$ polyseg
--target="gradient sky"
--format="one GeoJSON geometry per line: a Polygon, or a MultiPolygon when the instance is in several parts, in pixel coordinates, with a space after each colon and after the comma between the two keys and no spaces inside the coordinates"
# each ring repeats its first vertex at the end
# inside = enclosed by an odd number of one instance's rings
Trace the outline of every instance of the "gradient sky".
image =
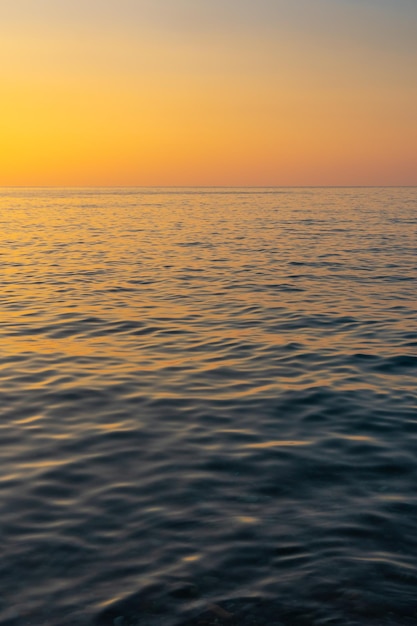
{"type": "Polygon", "coordinates": [[[417,0],[12,0],[0,0],[0,185],[417,185],[417,0]]]}

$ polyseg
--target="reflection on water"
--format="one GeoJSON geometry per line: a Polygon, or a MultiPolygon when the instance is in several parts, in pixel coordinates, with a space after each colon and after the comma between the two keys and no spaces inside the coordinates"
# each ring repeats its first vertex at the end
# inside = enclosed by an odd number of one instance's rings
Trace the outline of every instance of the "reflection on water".
{"type": "Polygon", "coordinates": [[[415,322],[417,189],[175,189],[3,190],[0,199],[1,356],[0,371],[0,529],[2,538],[0,625],[62,626],[91,624],[125,626],[209,623],[275,624],[416,624],[417,536],[415,529],[417,462],[417,331],[415,322]]]}

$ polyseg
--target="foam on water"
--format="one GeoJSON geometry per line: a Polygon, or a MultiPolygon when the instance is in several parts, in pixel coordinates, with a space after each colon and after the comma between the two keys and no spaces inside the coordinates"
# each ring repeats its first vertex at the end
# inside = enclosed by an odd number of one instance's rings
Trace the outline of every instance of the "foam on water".
{"type": "Polygon", "coordinates": [[[305,189],[2,189],[0,200],[0,417],[0,530],[2,543],[0,625],[69,626],[91,624],[114,626],[231,623],[248,624],[416,624],[417,543],[416,522],[417,436],[416,189],[305,189]]]}

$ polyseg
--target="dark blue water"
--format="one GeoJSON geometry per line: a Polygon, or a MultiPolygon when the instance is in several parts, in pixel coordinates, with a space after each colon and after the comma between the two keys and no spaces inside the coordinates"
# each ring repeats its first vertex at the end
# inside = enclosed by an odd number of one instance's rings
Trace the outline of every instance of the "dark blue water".
{"type": "Polygon", "coordinates": [[[0,542],[0,625],[5,626],[156,626],[228,624],[252,626],[417,624],[417,341],[416,298],[417,188],[345,189],[3,189],[0,195],[0,542]]]}

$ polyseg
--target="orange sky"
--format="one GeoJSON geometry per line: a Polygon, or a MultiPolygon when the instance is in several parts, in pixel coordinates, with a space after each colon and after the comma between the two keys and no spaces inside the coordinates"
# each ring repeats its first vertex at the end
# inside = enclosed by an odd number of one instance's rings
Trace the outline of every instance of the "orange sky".
{"type": "Polygon", "coordinates": [[[10,7],[0,7],[1,80],[0,85],[0,185],[417,185],[417,1],[408,0],[222,0],[15,0],[10,7]]]}

